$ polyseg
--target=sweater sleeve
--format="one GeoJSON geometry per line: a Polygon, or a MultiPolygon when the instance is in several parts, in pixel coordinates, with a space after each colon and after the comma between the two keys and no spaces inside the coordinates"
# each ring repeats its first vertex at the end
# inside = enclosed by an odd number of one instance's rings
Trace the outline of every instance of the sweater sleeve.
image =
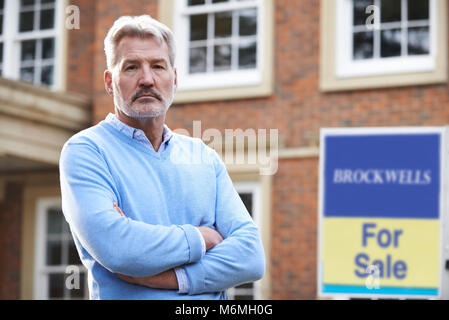
{"type": "Polygon", "coordinates": [[[193,225],[173,225],[169,226],[153,225],[129,219],[118,214],[113,207],[113,202],[119,203],[119,195],[105,160],[96,147],[86,143],[69,143],[63,147],[60,160],[60,177],[63,212],[74,233],[83,247],[94,259],[111,272],[134,276],[150,276],[178,266],[199,261],[202,255],[201,237],[193,225]]]}
{"type": "Polygon", "coordinates": [[[189,295],[198,294],[208,292],[219,292],[242,283],[259,280],[265,272],[265,256],[258,228],[254,223],[235,189],[223,163],[217,154],[213,151],[216,174],[216,201],[215,224],[216,230],[223,236],[224,241],[207,252],[199,262],[188,264],[185,268],[190,284],[189,295]]]}

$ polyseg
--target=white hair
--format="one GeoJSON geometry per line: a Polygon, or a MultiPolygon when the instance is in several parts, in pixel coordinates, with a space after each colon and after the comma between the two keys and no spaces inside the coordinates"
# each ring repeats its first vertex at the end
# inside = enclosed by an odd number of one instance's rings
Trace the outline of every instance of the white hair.
{"type": "Polygon", "coordinates": [[[154,37],[160,41],[165,41],[168,47],[169,53],[169,59],[172,66],[174,66],[176,49],[174,37],[172,31],[165,25],[154,19],[149,15],[143,15],[139,16],[123,16],[117,19],[109,30],[104,42],[104,50],[105,50],[107,66],[108,70],[112,70],[117,63],[116,54],[116,49],[120,41],[126,36],[142,38],[154,37]]]}

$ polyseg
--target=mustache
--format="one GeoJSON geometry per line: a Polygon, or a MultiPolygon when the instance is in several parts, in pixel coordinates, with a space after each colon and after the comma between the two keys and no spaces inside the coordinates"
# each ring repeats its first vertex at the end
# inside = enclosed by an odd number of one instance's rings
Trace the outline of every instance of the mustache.
{"type": "Polygon", "coordinates": [[[161,101],[163,97],[152,88],[150,87],[144,87],[140,89],[132,96],[132,102],[133,102],[139,98],[139,97],[147,95],[150,95],[161,101]]]}

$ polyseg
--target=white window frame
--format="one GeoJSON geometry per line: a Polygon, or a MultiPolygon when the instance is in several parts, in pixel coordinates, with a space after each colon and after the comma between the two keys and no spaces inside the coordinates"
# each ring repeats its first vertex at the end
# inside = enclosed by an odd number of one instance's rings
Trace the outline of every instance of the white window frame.
{"type": "MultiPolygon", "coordinates": [[[[259,230],[262,230],[262,201],[261,192],[262,192],[260,183],[255,181],[238,181],[233,183],[235,188],[238,193],[251,193],[253,197],[252,200],[252,218],[254,222],[259,228],[259,230]]],[[[254,300],[261,300],[261,280],[258,280],[252,283],[254,284],[252,291],[251,289],[245,289],[241,288],[237,289],[233,287],[228,289],[227,292],[229,299],[233,300],[236,294],[241,295],[253,295],[254,300]]]]}
{"type": "MultiPolygon", "coordinates": [[[[54,59],[53,83],[49,88],[53,90],[60,89],[63,83],[62,65],[63,47],[63,33],[66,27],[63,25],[65,13],[64,8],[67,0],[55,0],[55,7],[54,28],[47,30],[35,30],[28,32],[19,32],[19,23],[20,1],[16,0],[5,0],[3,27],[3,33],[0,37],[0,42],[3,42],[3,61],[9,63],[3,63],[3,77],[20,81],[21,53],[21,49],[20,42],[24,40],[33,40],[47,38],[55,38],[54,46],[55,54],[54,59]]],[[[35,57],[37,62],[39,57],[35,57]]]]}
{"type": "MultiPolygon", "coordinates": [[[[47,266],[45,260],[47,255],[46,254],[47,219],[47,210],[51,207],[62,207],[62,201],[60,197],[55,197],[51,198],[41,198],[37,201],[36,208],[36,216],[35,249],[34,278],[33,298],[39,300],[49,300],[48,294],[49,276],[50,273],[65,273],[67,265],[55,266],[47,266]]],[[[88,293],[87,276],[87,269],[82,265],[75,265],[79,268],[80,272],[85,274],[84,295],[87,299],[89,297],[88,293]]],[[[62,299],[72,299],[69,297],[65,297],[62,299]]]]}
{"type": "MultiPolygon", "coordinates": [[[[345,78],[384,75],[425,72],[433,71],[436,66],[436,58],[438,51],[438,44],[437,37],[438,33],[437,12],[437,5],[436,0],[429,0],[430,14],[429,18],[430,26],[430,51],[429,55],[417,56],[407,56],[369,59],[365,60],[353,60],[353,34],[352,30],[353,26],[353,17],[352,0],[337,0],[336,21],[336,74],[337,78],[345,78]]],[[[401,24],[403,28],[407,28],[407,20],[401,24]]],[[[402,7],[407,0],[403,0],[402,7]]],[[[375,0],[376,4],[380,0],[375,0]]]]}
{"type": "MultiPolygon", "coordinates": [[[[255,85],[261,84],[262,80],[262,71],[264,55],[264,29],[262,26],[265,15],[264,11],[265,9],[263,0],[255,0],[239,2],[235,1],[213,4],[214,5],[187,6],[187,0],[174,0],[174,11],[173,28],[177,44],[177,60],[175,65],[178,73],[178,91],[186,91],[202,89],[222,88],[226,88],[255,85]],[[210,13],[243,9],[249,8],[258,7],[257,22],[257,31],[256,68],[245,70],[218,71],[211,73],[189,74],[188,70],[189,62],[189,16],[193,14],[210,13]]],[[[213,30],[209,30],[208,41],[212,41],[212,34],[213,30]]],[[[238,39],[234,38],[232,43],[238,39]]]]}

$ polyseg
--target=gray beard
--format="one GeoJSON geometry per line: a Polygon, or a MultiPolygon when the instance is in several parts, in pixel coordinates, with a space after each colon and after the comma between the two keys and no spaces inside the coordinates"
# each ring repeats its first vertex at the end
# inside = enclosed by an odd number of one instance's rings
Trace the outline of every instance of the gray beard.
{"type": "Polygon", "coordinates": [[[148,113],[144,113],[136,112],[129,103],[125,102],[122,97],[118,90],[114,87],[114,103],[115,107],[125,114],[127,116],[131,118],[140,119],[145,119],[158,117],[164,115],[172,104],[174,93],[170,99],[169,103],[166,105],[164,109],[159,111],[159,112],[148,113]]]}

